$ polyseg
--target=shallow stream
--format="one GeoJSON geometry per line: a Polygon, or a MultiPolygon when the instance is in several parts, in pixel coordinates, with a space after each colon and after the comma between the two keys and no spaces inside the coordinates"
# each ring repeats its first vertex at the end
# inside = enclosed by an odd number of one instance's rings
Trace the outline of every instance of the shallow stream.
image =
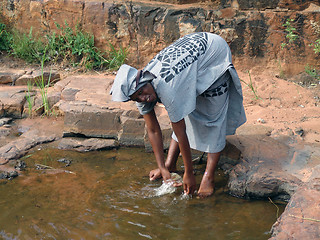
{"type": "MultiPolygon", "coordinates": [[[[155,165],[153,154],[145,153],[143,149],[128,149],[83,153],[53,149],[43,149],[26,156],[24,160],[28,166],[23,176],[0,184],[0,239],[174,239],[216,239],[220,240],[229,239],[268,239],[270,230],[277,217],[277,207],[267,201],[249,201],[232,197],[226,193],[226,178],[221,172],[217,171],[216,184],[216,192],[214,196],[206,199],[198,199],[194,197],[189,199],[182,197],[182,188],[177,188],[176,192],[155,198],[155,190],[161,186],[161,181],[150,182],[147,175],[155,165]],[[52,169],[34,169],[37,163],[39,168],[43,165],[50,166],[52,169]],[[63,158],[71,162],[70,167],[65,163],[57,161],[63,158]]],[[[197,173],[197,182],[199,185],[205,165],[196,165],[197,173]]],[[[285,207],[278,205],[280,215],[285,207]]],[[[181,158],[177,165],[182,165],[181,158]]]]}

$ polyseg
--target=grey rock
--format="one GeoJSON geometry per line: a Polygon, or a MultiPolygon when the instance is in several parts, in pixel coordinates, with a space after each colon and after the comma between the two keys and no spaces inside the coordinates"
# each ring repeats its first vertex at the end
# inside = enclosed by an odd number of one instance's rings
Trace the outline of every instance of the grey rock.
{"type": "Polygon", "coordinates": [[[14,168],[18,171],[20,171],[25,170],[25,169],[27,166],[24,160],[17,160],[15,165],[14,168]]]}

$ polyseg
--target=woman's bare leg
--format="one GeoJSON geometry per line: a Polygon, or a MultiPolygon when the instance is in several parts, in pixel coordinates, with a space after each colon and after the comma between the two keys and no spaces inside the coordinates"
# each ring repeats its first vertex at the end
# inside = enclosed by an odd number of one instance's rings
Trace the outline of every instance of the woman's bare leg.
{"type": "MultiPolygon", "coordinates": [[[[171,139],[171,140],[165,165],[168,169],[171,173],[172,172],[176,171],[176,166],[177,160],[179,156],[180,152],[179,145],[175,140],[171,139]]],[[[155,180],[162,177],[161,176],[160,169],[154,169],[150,171],[149,176],[151,181],[155,180]]]]}
{"type": "Polygon", "coordinates": [[[207,197],[213,194],[215,185],[214,182],[214,176],[215,172],[221,153],[222,152],[217,152],[219,153],[208,153],[207,159],[207,163],[205,172],[202,179],[198,193],[198,196],[202,198],[203,197],[207,197]]]}

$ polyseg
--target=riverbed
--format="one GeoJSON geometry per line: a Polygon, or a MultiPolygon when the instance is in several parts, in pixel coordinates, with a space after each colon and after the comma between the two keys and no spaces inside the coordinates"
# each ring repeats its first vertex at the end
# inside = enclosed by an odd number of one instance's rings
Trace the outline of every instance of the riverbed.
{"type": "MultiPolygon", "coordinates": [[[[27,167],[19,178],[1,182],[0,187],[0,238],[7,239],[220,239],[269,239],[271,226],[284,209],[284,205],[275,205],[268,201],[250,201],[229,196],[226,187],[226,178],[221,170],[216,172],[216,191],[214,196],[204,199],[183,196],[181,186],[173,193],[155,197],[155,190],[161,186],[162,181],[150,182],[147,174],[155,165],[153,153],[146,153],[143,149],[133,148],[83,153],[72,151],[64,151],[51,148],[46,149],[38,148],[24,157],[27,167]]],[[[198,185],[206,164],[199,164],[195,166],[198,185]]],[[[183,171],[181,158],[178,162],[178,170],[183,171]]]]}

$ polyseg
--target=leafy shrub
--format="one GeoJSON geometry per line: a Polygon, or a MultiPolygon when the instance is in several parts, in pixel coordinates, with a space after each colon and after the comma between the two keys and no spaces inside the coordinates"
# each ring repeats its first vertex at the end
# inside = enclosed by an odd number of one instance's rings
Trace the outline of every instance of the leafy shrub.
{"type": "Polygon", "coordinates": [[[11,36],[5,29],[5,24],[0,25],[0,50],[5,50],[9,52],[13,55],[30,63],[55,62],[67,62],[75,66],[82,67],[89,70],[106,68],[111,69],[118,69],[123,64],[126,59],[128,52],[126,48],[121,48],[117,51],[111,43],[109,52],[102,52],[94,46],[94,36],[84,32],[77,25],[74,31],[66,22],[64,27],[56,23],[56,26],[60,33],[53,32],[42,38],[33,37],[32,26],[28,34],[18,32],[16,29],[11,36]]]}
{"type": "Polygon", "coordinates": [[[313,49],[315,54],[319,54],[320,52],[320,38],[316,40],[315,43],[310,44],[310,46],[313,46],[315,48],[313,49]]]}
{"type": "Polygon", "coordinates": [[[1,23],[0,24],[0,51],[6,51],[10,50],[11,47],[12,35],[11,33],[7,31],[7,28],[5,24],[1,23]]]}
{"type": "MultiPolygon", "coordinates": [[[[288,39],[289,44],[295,42],[299,37],[296,33],[295,35],[296,28],[291,25],[291,22],[294,22],[294,19],[287,18],[286,23],[281,26],[284,26],[285,27],[285,31],[287,32],[286,38],[288,39]]],[[[287,45],[286,43],[282,43],[281,46],[283,48],[287,45]]]]}
{"type": "Polygon", "coordinates": [[[32,32],[32,28],[31,26],[29,33],[30,34],[21,34],[21,33],[17,31],[13,31],[13,36],[11,48],[11,54],[17,57],[23,59],[29,63],[36,62],[40,63],[42,59],[45,52],[46,46],[43,42],[39,39],[34,38],[32,32]]]}
{"type": "Polygon", "coordinates": [[[85,69],[101,68],[106,65],[106,61],[103,57],[102,53],[94,46],[94,36],[83,32],[82,32],[77,25],[75,31],[65,22],[65,28],[56,23],[56,27],[62,32],[58,36],[55,32],[50,35],[46,36],[48,44],[47,54],[51,59],[60,60],[68,60],[75,66],[79,66],[87,68],[85,69]]]}
{"type": "Polygon", "coordinates": [[[317,70],[314,66],[309,66],[309,65],[308,63],[305,67],[305,71],[307,74],[315,79],[320,81],[320,72],[318,71],[317,70]]]}
{"type": "Polygon", "coordinates": [[[127,57],[128,53],[128,50],[129,49],[120,47],[119,51],[118,49],[117,51],[111,43],[110,46],[111,50],[109,50],[108,55],[107,62],[108,64],[108,68],[114,70],[119,68],[125,61],[127,57]]]}

